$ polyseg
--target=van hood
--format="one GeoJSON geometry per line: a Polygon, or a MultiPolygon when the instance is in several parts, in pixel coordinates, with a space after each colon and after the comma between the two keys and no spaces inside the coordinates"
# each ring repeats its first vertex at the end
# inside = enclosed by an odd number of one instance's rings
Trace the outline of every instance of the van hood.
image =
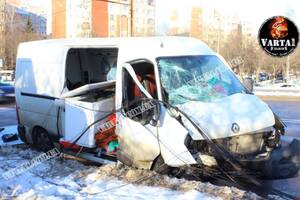
{"type": "MultiPolygon", "coordinates": [[[[255,133],[264,129],[272,127],[275,123],[274,115],[268,105],[254,95],[237,93],[233,95],[223,98],[213,102],[208,102],[190,101],[177,107],[182,110],[212,139],[216,139],[230,137],[238,135],[255,133]]],[[[204,139],[188,121],[189,120],[183,118],[184,123],[188,129],[193,140],[200,140],[204,139]]]]}

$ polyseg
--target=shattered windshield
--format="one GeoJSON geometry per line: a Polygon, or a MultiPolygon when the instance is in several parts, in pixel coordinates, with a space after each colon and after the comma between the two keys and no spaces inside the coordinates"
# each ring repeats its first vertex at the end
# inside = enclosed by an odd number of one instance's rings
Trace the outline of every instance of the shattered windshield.
{"type": "Polygon", "coordinates": [[[157,58],[162,87],[164,91],[164,94],[172,105],[182,104],[189,101],[196,101],[211,102],[231,95],[237,93],[246,93],[245,89],[238,79],[233,73],[217,56],[211,55],[204,55],[200,56],[191,56],[169,57],[157,58]]]}

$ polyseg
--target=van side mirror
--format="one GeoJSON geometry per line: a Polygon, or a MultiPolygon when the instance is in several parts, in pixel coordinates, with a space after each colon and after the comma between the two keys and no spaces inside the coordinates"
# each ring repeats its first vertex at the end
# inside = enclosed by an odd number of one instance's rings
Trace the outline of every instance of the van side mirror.
{"type": "Polygon", "coordinates": [[[253,81],[251,77],[247,77],[243,79],[243,83],[247,89],[251,92],[253,92],[254,81],[253,81]]]}

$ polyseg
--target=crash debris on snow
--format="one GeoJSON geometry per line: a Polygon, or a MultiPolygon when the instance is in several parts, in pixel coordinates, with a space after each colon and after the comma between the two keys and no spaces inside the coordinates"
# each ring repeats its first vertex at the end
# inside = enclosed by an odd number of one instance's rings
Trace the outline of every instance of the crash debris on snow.
{"type": "MultiPolygon", "coordinates": [[[[49,199],[87,199],[91,198],[96,199],[114,199],[118,198],[127,199],[137,198],[142,199],[147,199],[155,197],[157,199],[170,199],[168,198],[182,199],[262,199],[253,193],[240,190],[233,187],[221,187],[206,183],[174,178],[158,174],[152,171],[146,170],[135,169],[121,165],[106,165],[98,167],[83,164],[77,161],[59,157],[47,161],[40,164],[18,176],[8,180],[0,178],[0,189],[1,199],[43,199],[46,197],[49,199]]],[[[0,174],[10,169],[17,167],[21,164],[28,161],[42,153],[30,149],[25,145],[20,145],[16,147],[8,146],[0,148],[0,174]]]]}

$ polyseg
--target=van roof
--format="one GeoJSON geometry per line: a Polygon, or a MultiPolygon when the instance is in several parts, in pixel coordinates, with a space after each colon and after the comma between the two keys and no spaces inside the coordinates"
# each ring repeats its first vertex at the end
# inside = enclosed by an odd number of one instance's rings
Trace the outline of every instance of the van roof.
{"type": "Polygon", "coordinates": [[[55,39],[35,41],[23,43],[22,42],[21,46],[27,49],[34,46],[43,47],[50,47],[61,48],[65,47],[74,48],[92,48],[115,47],[131,53],[132,56],[137,56],[142,54],[153,57],[171,56],[182,55],[210,55],[215,53],[204,43],[200,40],[193,38],[189,37],[169,36],[164,36],[162,37],[133,37],[111,38],[87,38],[65,39],[55,39]]]}
{"type": "Polygon", "coordinates": [[[133,43],[136,42],[155,42],[160,41],[158,42],[171,41],[176,41],[187,42],[191,41],[196,42],[201,40],[196,39],[196,38],[180,36],[156,36],[154,37],[112,37],[92,38],[72,38],[54,39],[38,40],[36,41],[24,42],[24,44],[34,44],[36,43],[43,44],[67,46],[72,45],[95,45],[108,44],[118,46],[125,41],[133,43]]]}
{"type": "MultiPolygon", "coordinates": [[[[65,81],[65,66],[68,51],[73,48],[118,48],[118,53],[117,66],[119,66],[126,62],[138,59],[146,59],[155,62],[155,59],[159,57],[179,56],[190,55],[214,55],[214,52],[204,43],[198,39],[186,37],[138,37],[134,38],[96,38],[62,39],[56,39],[36,41],[23,43],[19,45],[17,58],[16,77],[28,77],[26,78],[20,78],[17,80],[27,80],[24,91],[31,93],[36,93],[46,95],[53,97],[60,97],[64,87],[65,81]]],[[[22,81],[17,81],[16,86],[21,88],[22,81]]]]}

